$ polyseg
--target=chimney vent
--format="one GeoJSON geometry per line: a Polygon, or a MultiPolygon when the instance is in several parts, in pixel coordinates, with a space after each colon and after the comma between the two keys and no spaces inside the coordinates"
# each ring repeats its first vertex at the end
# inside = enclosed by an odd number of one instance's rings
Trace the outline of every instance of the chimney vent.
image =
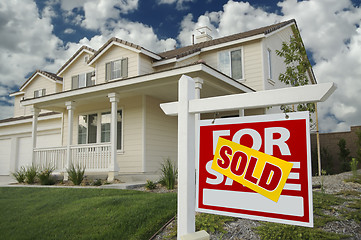
{"type": "Polygon", "coordinates": [[[198,28],[195,30],[197,30],[199,34],[196,37],[196,43],[199,43],[207,41],[212,40],[212,38],[210,34],[211,30],[212,31],[209,27],[205,26],[203,27],[198,28]]]}

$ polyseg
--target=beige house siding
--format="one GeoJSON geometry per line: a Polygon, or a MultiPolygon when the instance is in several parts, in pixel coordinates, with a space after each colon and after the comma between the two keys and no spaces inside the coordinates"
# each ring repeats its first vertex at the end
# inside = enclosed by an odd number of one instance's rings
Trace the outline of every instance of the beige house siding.
{"type": "Polygon", "coordinates": [[[17,95],[19,96],[15,96],[14,101],[14,112],[13,116],[16,117],[24,116],[32,114],[31,113],[30,109],[31,108],[22,106],[20,102],[24,95],[17,95]]]}
{"type": "Polygon", "coordinates": [[[152,66],[152,61],[149,57],[142,54],[138,54],[139,66],[139,75],[142,75],[154,72],[154,70],[152,66]]]}
{"type": "Polygon", "coordinates": [[[177,117],[170,117],[165,115],[161,109],[159,105],[162,101],[152,97],[146,96],[146,125],[145,123],[146,129],[146,141],[145,139],[146,145],[146,172],[152,172],[159,171],[160,165],[164,159],[169,158],[177,164],[177,117]]]}
{"type": "Polygon", "coordinates": [[[257,91],[264,90],[263,78],[262,65],[262,52],[261,41],[257,40],[258,41],[253,41],[245,45],[244,45],[243,49],[244,65],[244,75],[245,81],[244,83],[248,86],[257,91]]]}
{"type": "Polygon", "coordinates": [[[85,59],[86,55],[89,59],[90,55],[87,53],[83,52],[63,73],[62,75],[63,79],[63,82],[64,86],[63,87],[64,91],[71,90],[72,84],[72,76],[88,73],[94,71],[94,68],[88,65],[85,59]]]}
{"type": "Polygon", "coordinates": [[[96,84],[106,83],[105,76],[105,64],[108,62],[122,59],[123,58],[128,58],[128,77],[138,76],[138,53],[115,45],[114,45],[111,47],[94,63],[96,67],[96,84]]]}
{"type": "Polygon", "coordinates": [[[117,156],[118,165],[120,169],[119,172],[121,173],[138,172],[142,171],[142,155],[143,150],[142,139],[142,123],[143,125],[142,114],[143,110],[142,103],[142,96],[137,96],[124,99],[120,99],[118,106],[123,109],[123,153],[117,156]]]}
{"type": "Polygon", "coordinates": [[[56,82],[52,80],[50,80],[39,75],[37,75],[29,84],[23,91],[25,92],[24,96],[26,99],[30,98],[34,98],[34,91],[44,89],[46,89],[46,95],[51,94],[56,92],[56,82]]]}

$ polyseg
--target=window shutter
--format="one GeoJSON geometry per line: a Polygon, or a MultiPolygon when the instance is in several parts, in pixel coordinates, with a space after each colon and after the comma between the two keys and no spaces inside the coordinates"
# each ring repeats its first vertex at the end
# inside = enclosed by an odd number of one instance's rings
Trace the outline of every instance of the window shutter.
{"type": "Polygon", "coordinates": [[[105,68],[105,80],[108,81],[111,79],[111,62],[107,62],[109,63],[106,63],[105,68]]]}
{"type": "Polygon", "coordinates": [[[34,92],[34,98],[37,98],[38,96],[38,91],[36,89],[34,92]]]}
{"type": "Polygon", "coordinates": [[[46,89],[45,88],[41,90],[42,92],[41,96],[45,96],[46,94],[46,89]]]}
{"type": "Polygon", "coordinates": [[[79,81],[79,77],[77,74],[76,76],[72,76],[72,89],[76,89],[79,88],[79,83],[78,79],[79,81]]]}
{"type": "Polygon", "coordinates": [[[92,77],[92,72],[90,72],[86,74],[86,86],[92,86],[93,84],[91,79],[92,77]]]}
{"type": "Polygon", "coordinates": [[[124,58],[123,60],[122,58],[121,65],[121,77],[125,78],[128,77],[128,58],[124,58]]]}

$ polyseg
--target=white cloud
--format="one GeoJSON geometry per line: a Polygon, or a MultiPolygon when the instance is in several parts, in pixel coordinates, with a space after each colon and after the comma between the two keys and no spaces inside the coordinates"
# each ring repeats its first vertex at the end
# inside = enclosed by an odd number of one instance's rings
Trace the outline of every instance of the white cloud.
{"type": "Polygon", "coordinates": [[[71,28],[68,28],[64,30],[64,33],[67,34],[71,34],[75,32],[75,30],[71,28]]]}
{"type": "Polygon", "coordinates": [[[106,24],[109,19],[115,19],[119,18],[120,14],[126,14],[135,10],[138,8],[138,0],[121,0],[123,1],[115,0],[98,0],[100,1],[86,0],[82,1],[80,0],[76,1],[72,0],[61,0],[61,8],[66,11],[65,16],[71,19],[72,22],[76,23],[80,23],[82,27],[93,30],[97,30],[106,24]],[[75,9],[82,9],[84,12],[84,16],[76,14],[72,11],[75,9]]]}
{"type": "Polygon", "coordinates": [[[157,3],[160,4],[166,4],[170,5],[172,4],[176,4],[176,9],[179,10],[185,10],[189,8],[186,4],[188,2],[192,2],[196,0],[158,0],[157,3]]]}

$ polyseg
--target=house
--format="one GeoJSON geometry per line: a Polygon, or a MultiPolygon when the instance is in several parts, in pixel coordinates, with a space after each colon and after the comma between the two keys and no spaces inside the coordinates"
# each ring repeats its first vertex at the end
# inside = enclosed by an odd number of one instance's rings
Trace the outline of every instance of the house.
{"type": "MultiPolygon", "coordinates": [[[[38,70],[20,87],[19,91],[11,94],[15,99],[13,118],[0,120],[0,175],[7,175],[22,166],[31,164],[55,166],[57,172],[64,174],[71,163],[84,165],[88,174],[107,174],[109,180],[130,176],[147,177],[156,175],[164,158],[177,159],[177,118],[164,115],[158,104],[177,100],[178,80],[183,75],[187,75],[195,79],[200,98],[273,89],[286,86],[278,80],[278,75],[286,69],[283,60],[274,53],[281,48],[282,42],[289,40],[293,33],[293,27],[297,28],[295,19],[260,28],[212,40],[206,31],[196,38],[197,42],[192,45],[160,53],[155,53],[135,44],[113,37],[98,50],[83,46],[60,68],[56,74],[38,70]]],[[[265,114],[280,111],[272,107],[271,109],[250,109],[231,112],[222,112],[219,117],[244,115],[265,114]]],[[[314,76],[310,73],[310,80],[315,84],[314,76]]],[[[201,115],[203,119],[213,115],[201,115]]]]}

